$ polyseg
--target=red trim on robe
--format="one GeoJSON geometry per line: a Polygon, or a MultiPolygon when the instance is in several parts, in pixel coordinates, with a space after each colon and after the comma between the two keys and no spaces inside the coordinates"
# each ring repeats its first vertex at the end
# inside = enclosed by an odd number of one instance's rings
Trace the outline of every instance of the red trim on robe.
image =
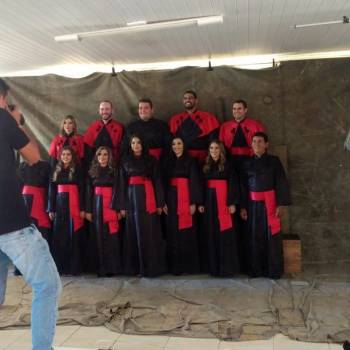
{"type": "Polygon", "coordinates": [[[84,221],[80,216],[80,211],[79,197],[78,186],[75,184],[59,184],[57,187],[57,192],[60,193],[68,193],[69,199],[69,205],[70,215],[73,221],[73,224],[74,232],[78,231],[84,225],[84,221]]]}
{"type": "Polygon", "coordinates": [[[143,185],[145,189],[146,203],[146,211],[150,214],[152,214],[156,212],[157,206],[156,208],[156,203],[154,189],[152,181],[148,178],[146,178],[142,176],[131,176],[129,179],[129,185],[143,185]]]}
{"type": "Polygon", "coordinates": [[[123,135],[123,129],[124,131],[123,125],[113,119],[109,120],[107,124],[106,124],[100,119],[92,123],[88,128],[84,136],[84,141],[87,145],[91,147],[95,147],[94,144],[97,138],[103,127],[105,127],[112,141],[113,147],[112,153],[115,160],[119,158],[119,150],[123,135]]]}
{"type": "Polygon", "coordinates": [[[50,220],[47,212],[45,207],[46,189],[43,187],[24,185],[22,191],[22,195],[33,195],[32,206],[30,216],[38,221],[38,227],[50,228],[51,226],[50,220]]]}
{"type": "Polygon", "coordinates": [[[192,216],[190,212],[190,203],[189,184],[189,180],[186,178],[172,178],[170,181],[171,186],[176,187],[177,193],[177,207],[178,223],[178,227],[180,230],[192,227],[193,223],[192,216]]]}
{"type": "Polygon", "coordinates": [[[234,119],[226,122],[221,125],[219,135],[219,140],[223,142],[225,146],[230,152],[233,155],[243,155],[252,156],[253,152],[251,146],[253,135],[257,132],[266,132],[266,130],[262,123],[256,120],[247,117],[239,123],[234,120],[234,119]],[[248,146],[246,147],[232,147],[233,141],[236,134],[237,129],[239,125],[240,125],[248,146]]]}
{"type": "Polygon", "coordinates": [[[270,228],[272,235],[278,234],[281,230],[281,220],[276,215],[276,210],[277,208],[275,190],[272,190],[268,191],[256,192],[250,191],[250,199],[253,201],[261,201],[265,202],[266,211],[267,215],[267,219],[268,225],[270,228]]]}
{"type": "Polygon", "coordinates": [[[219,128],[219,123],[215,115],[204,111],[197,110],[191,114],[186,111],[175,115],[170,118],[169,125],[170,131],[174,136],[176,133],[178,128],[187,118],[191,118],[199,127],[201,131],[199,137],[203,137],[211,133],[215,129],[219,128]]]}
{"type": "Polygon", "coordinates": [[[112,187],[108,187],[96,186],[94,190],[95,195],[102,196],[102,211],[103,223],[106,224],[107,222],[109,229],[109,233],[112,234],[116,234],[119,230],[119,224],[117,214],[117,212],[109,207],[112,200],[113,191],[112,187]]]}
{"type": "Polygon", "coordinates": [[[84,139],[82,135],[77,134],[70,137],[69,138],[65,136],[61,135],[56,135],[52,141],[50,145],[49,152],[48,152],[50,156],[58,160],[60,156],[61,150],[63,147],[67,139],[68,139],[69,143],[69,144],[76,153],[77,156],[80,161],[84,156],[84,139]]]}
{"type": "Polygon", "coordinates": [[[154,157],[158,160],[159,160],[162,154],[162,149],[160,148],[150,148],[149,151],[149,155],[153,156],[154,157]]]}
{"type": "Polygon", "coordinates": [[[218,179],[214,180],[207,180],[207,187],[215,189],[217,202],[218,216],[220,227],[221,232],[231,228],[233,228],[233,224],[232,217],[229,211],[227,204],[227,199],[228,187],[227,180],[223,179],[218,179]]]}

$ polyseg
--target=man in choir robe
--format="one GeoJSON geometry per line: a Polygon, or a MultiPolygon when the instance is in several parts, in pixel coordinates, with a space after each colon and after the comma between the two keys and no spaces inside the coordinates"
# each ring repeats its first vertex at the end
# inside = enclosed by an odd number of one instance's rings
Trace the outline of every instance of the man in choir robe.
{"type": "Polygon", "coordinates": [[[242,163],[249,157],[253,155],[253,152],[251,147],[253,135],[257,132],[266,132],[262,123],[256,120],[247,117],[248,107],[246,101],[241,99],[233,101],[232,109],[233,119],[222,124],[220,128],[219,137],[220,141],[222,141],[235,162],[235,165],[238,169],[242,163]]]}
{"type": "Polygon", "coordinates": [[[171,117],[169,123],[170,131],[174,136],[178,136],[183,139],[186,143],[188,154],[196,158],[201,162],[203,162],[207,154],[209,143],[218,137],[219,123],[215,115],[205,111],[198,110],[197,108],[198,102],[197,95],[194,91],[188,90],[183,94],[183,102],[185,109],[185,111],[171,117]]]}
{"type": "Polygon", "coordinates": [[[111,101],[107,100],[100,101],[99,109],[100,119],[95,121],[91,123],[84,135],[84,141],[86,148],[87,167],[88,169],[98,147],[104,146],[109,147],[112,151],[113,157],[116,162],[119,158],[120,152],[120,148],[124,130],[123,125],[118,122],[112,118],[113,110],[113,106],[111,101]]]}
{"type": "MultiPolygon", "coordinates": [[[[253,135],[260,131],[265,132],[264,126],[258,121],[247,117],[248,109],[247,101],[240,99],[233,101],[232,109],[233,119],[226,122],[221,125],[219,134],[219,138],[224,144],[234,163],[238,176],[241,171],[242,164],[253,155],[253,151],[251,147],[253,135]]],[[[239,218],[241,217],[236,217],[236,227],[238,240],[240,265],[242,272],[246,272],[247,268],[246,245],[247,244],[246,239],[247,236],[246,231],[246,223],[239,218]]]]}
{"type": "Polygon", "coordinates": [[[153,102],[148,98],[143,98],[139,100],[138,107],[138,112],[139,118],[135,121],[131,122],[126,128],[123,143],[123,151],[128,149],[131,136],[134,135],[141,137],[150,154],[159,160],[162,155],[169,151],[170,147],[170,135],[167,123],[154,117],[153,102]]]}
{"type": "Polygon", "coordinates": [[[251,277],[267,277],[276,279],[281,277],[283,273],[283,258],[281,228],[281,218],[285,210],[285,207],[291,204],[288,184],[283,167],[278,157],[267,154],[268,142],[268,138],[266,134],[262,132],[258,132],[254,134],[252,141],[252,147],[254,154],[250,159],[243,163],[241,176],[242,182],[242,196],[240,213],[243,220],[247,220],[248,224],[247,240],[248,266],[248,275],[251,277]]]}

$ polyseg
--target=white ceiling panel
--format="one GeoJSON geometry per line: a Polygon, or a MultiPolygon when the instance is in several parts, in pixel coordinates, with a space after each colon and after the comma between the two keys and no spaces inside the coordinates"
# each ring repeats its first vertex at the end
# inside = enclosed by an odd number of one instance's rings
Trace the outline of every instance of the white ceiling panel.
{"type": "Polygon", "coordinates": [[[248,56],[278,54],[293,54],[350,50],[350,23],[299,29],[292,28],[297,24],[336,20],[341,19],[343,15],[350,16],[350,1],[346,0],[106,0],[1,0],[0,23],[1,46],[0,57],[0,76],[19,74],[24,71],[35,74],[38,69],[47,68],[47,72],[56,73],[56,66],[71,65],[111,66],[113,62],[118,67],[166,62],[226,58],[230,59],[239,56],[248,56]],[[224,23],[198,27],[169,28],[150,32],[122,34],[82,39],[80,42],[66,42],[58,43],[54,41],[54,36],[123,26],[128,22],[144,20],[149,22],[220,14],[224,16],[224,23]]]}

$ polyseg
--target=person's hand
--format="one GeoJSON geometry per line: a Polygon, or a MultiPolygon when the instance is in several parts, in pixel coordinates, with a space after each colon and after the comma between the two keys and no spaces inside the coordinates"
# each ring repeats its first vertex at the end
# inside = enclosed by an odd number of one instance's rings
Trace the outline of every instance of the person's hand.
{"type": "Polygon", "coordinates": [[[85,219],[85,211],[80,211],[80,218],[85,219]]]}
{"type": "Polygon", "coordinates": [[[240,210],[240,215],[243,220],[246,221],[248,218],[247,210],[243,208],[240,210]]]}
{"type": "Polygon", "coordinates": [[[276,217],[280,218],[285,214],[286,208],[285,206],[278,206],[276,209],[276,214],[275,212],[276,217]]]}
{"type": "Polygon", "coordinates": [[[120,215],[124,218],[126,215],[126,210],[120,210],[120,215]]]}
{"type": "Polygon", "coordinates": [[[161,215],[163,211],[163,209],[159,207],[159,208],[156,209],[157,213],[157,215],[161,215]]]}
{"type": "Polygon", "coordinates": [[[194,204],[192,205],[190,205],[190,214],[193,215],[195,214],[196,210],[196,205],[194,204]]]}
{"type": "Polygon", "coordinates": [[[236,211],[236,206],[235,205],[231,205],[228,207],[229,211],[230,214],[234,214],[236,211]]]}
{"type": "Polygon", "coordinates": [[[86,213],[85,216],[86,220],[89,220],[87,221],[92,222],[92,213],[86,213]]]}
{"type": "Polygon", "coordinates": [[[199,213],[204,213],[205,209],[204,206],[198,206],[198,209],[199,213]]]}
{"type": "Polygon", "coordinates": [[[122,219],[122,216],[120,212],[117,212],[117,217],[118,221],[122,219]]]}
{"type": "Polygon", "coordinates": [[[167,205],[164,205],[162,210],[164,210],[162,211],[166,214],[164,215],[168,215],[168,209],[167,205]]]}
{"type": "Polygon", "coordinates": [[[53,221],[55,217],[55,212],[49,212],[49,214],[48,214],[51,221],[53,221]]]}

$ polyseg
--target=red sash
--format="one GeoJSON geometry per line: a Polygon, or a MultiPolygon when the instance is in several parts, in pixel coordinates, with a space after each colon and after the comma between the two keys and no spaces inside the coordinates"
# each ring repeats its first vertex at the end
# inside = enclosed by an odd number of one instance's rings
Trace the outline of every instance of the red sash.
{"type": "Polygon", "coordinates": [[[218,216],[220,227],[220,231],[224,231],[233,227],[233,223],[231,213],[230,215],[229,209],[227,205],[227,193],[228,191],[227,180],[221,179],[215,180],[207,180],[207,188],[214,188],[216,192],[217,204],[218,216]]]}
{"type": "Polygon", "coordinates": [[[69,195],[69,207],[70,215],[73,221],[74,232],[78,231],[84,224],[84,220],[80,217],[80,211],[79,197],[78,186],[75,184],[70,184],[62,185],[64,184],[59,184],[57,189],[58,193],[68,193],[69,195]]]}
{"type": "Polygon", "coordinates": [[[104,187],[96,186],[94,191],[96,196],[97,195],[102,196],[102,208],[103,224],[108,223],[109,229],[109,233],[112,234],[116,234],[119,230],[119,224],[117,215],[116,211],[110,208],[109,206],[112,200],[112,187],[104,187]]]}
{"type": "Polygon", "coordinates": [[[253,201],[264,201],[265,203],[267,215],[267,219],[268,225],[270,229],[273,236],[281,231],[281,223],[280,219],[276,215],[276,207],[277,209],[275,191],[273,190],[269,190],[271,191],[257,192],[250,192],[250,199],[253,201]]]}
{"type": "Polygon", "coordinates": [[[160,148],[152,148],[154,149],[149,149],[149,154],[154,157],[158,160],[159,160],[162,154],[162,149],[160,148]]]}
{"type": "Polygon", "coordinates": [[[142,185],[145,187],[146,203],[146,211],[150,214],[152,214],[156,212],[156,203],[154,189],[152,181],[148,178],[147,178],[140,176],[131,176],[129,179],[129,184],[132,185],[142,185]]]}
{"type": "Polygon", "coordinates": [[[51,225],[49,217],[46,211],[45,205],[46,189],[42,187],[24,185],[22,192],[23,195],[32,195],[33,197],[32,206],[30,216],[38,221],[38,227],[50,228],[51,225]]]}
{"type": "Polygon", "coordinates": [[[197,159],[201,162],[205,162],[204,161],[208,153],[207,150],[188,150],[188,154],[192,157],[193,157],[197,159]]]}
{"type": "Polygon", "coordinates": [[[178,223],[178,227],[181,231],[181,229],[189,228],[193,226],[192,216],[190,212],[190,201],[189,186],[189,182],[187,178],[172,178],[170,182],[171,186],[175,186],[177,189],[177,205],[178,223]]]}
{"type": "Polygon", "coordinates": [[[251,148],[249,147],[231,147],[229,150],[232,155],[238,155],[251,156],[253,153],[251,148]]]}

